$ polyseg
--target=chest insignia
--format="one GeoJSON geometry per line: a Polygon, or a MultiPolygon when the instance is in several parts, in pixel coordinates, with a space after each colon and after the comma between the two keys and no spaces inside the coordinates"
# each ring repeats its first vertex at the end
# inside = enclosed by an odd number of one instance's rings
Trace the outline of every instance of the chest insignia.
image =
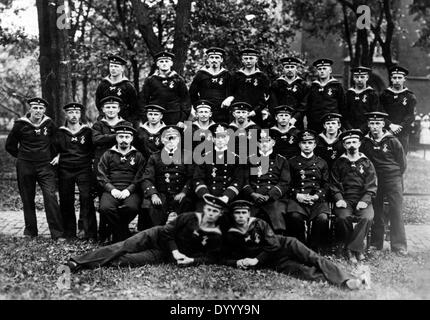
{"type": "Polygon", "coordinates": [[[359,171],[362,175],[364,172],[364,170],[363,165],[360,165],[359,170],[359,171]]]}
{"type": "Polygon", "coordinates": [[[130,161],[130,165],[133,166],[135,165],[135,157],[131,157],[130,161]]]}
{"type": "Polygon", "coordinates": [[[167,173],[165,175],[165,181],[166,183],[170,183],[170,175],[171,174],[167,173]]]}
{"type": "Polygon", "coordinates": [[[258,234],[255,234],[255,239],[254,241],[257,245],[260,241],[260,238],[258,234]]]}
{"type": "Polygon", "coordinates": [[[118,88],[117,93],[118,96],[121,96],[122,95],[122,91],[121,88],[118,88]]]}
{"type": "Polygon", "coordinates": [[[333,93],[331,88],[329,88],[328,90],[328,94],[330,97],[333,93]]]}
{"type": "Polygon", "coordinates": [[[212,175],[211,173],[212,177],[214,177],[214,178],[218,175],[216,174],[217,168],[214,167],[212,171],[212,175]]]}
{"type": "Polygon", "coordinates": [[[172,89],[174,88],[174,83],[172,80],[169,84],[169,88],[172,89]]]}
{"type": "Polygon", "coordinates": [[[47,127],[44,127],[43,135],[44,134],[46,137],[48,135],[48,131],[47,127]]]}
{"type": "Polygon", "coordinates": [[[81,136],[81,141],[80,142],[81,144],[85,144],[85,136],[81,136]]]}
{"type": "Polygon", "coordinates": [[[246,235],[248,236],[244,239],[245,241],[246,242],[252,241],[251,240],[251,236],[250,235],[246,235]]]}
{"type": "Polygon", "coordinates": [[[297,88],[295,84],[292,89],[293,92],[296,92],[297,90],[297,88]]]}
{"type": "Polygon", "coordinates": [[[72,137],[71,140],[72,143],[78,142],[78,138],[76,137],[72,137]]]}
{"type": "Polygon", "coordinates": [[[367,95],[364,95],[362,101],[364,103],[366,103],[367,99],[367,95]]]}
{"type": "Polygon", "coordinates": [[[292,135],[289,140],[289,144],[293,144],[294,142],[294,138],[292,135]]]}
{"type": "Polygon", "coordinates": [[[262,168],[260,165],[258,168],[258,172],[257,173],[258,177],[261,177],[263,175],[262,168]]]}
{"type": "Polygon", "coordinates": [[[337,154],[337,153],[336,149],[335,152],[334,150],[331,156],[331,159],[335,159],[337,154]]]}
{"type": "Polygon", "coordinates": [[[258,79],[255,79],[253,84],[255,87],[258,86],[258,79]]]}
{"type": "Polygon", "coordinates": [[[388,150],[387,144],[384,144],[383,147],[382,151],[385,152],[389,151],[388,150]]]}
{"type": "Polygon", "coordinates": [[[406,96],[403,100],[402,104],[405,106],[407,105],[407,100],[406,96]]]}
{"type": "Polygon", "coordinates": [[[208,238],[208,236],[204,235],[202,238],[201,244],[203,245],[201,246],[206,246],[208,238]]]}

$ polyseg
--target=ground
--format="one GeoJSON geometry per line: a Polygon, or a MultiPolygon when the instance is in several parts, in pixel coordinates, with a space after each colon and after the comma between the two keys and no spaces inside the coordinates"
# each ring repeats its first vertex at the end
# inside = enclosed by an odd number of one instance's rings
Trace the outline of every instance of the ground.
{"type": "MultiPolygon", "coordinates": [[[[325,283],[317,283],[299,280],[289,276],[268,270],[243,271],[227,267],[202,265],[197,267],[183,268],[168,264],[130,269],[106,268],[72,274],[68,280],[68,274],[62,274],[62,264],[71,256],[93,249],[96,245],[80,242],[71,242],[64,244],[58,244],[49,239],[43,212],[38,213],[41,237],[33,240],[22,239],[22,207],[16,187],[13,161],[4,154],[0,152],[0,229],[0,299],[76,299],[80,300],[97,299],[199,299],[203,300],[216,299],[232,300],[237,299],[271,299],[275,300],[334,299],[382,300],[389,299],[430,299],[430,197],[412,195],[405,198],[405,214],[410,252],[409,257],[399,257],[387,251],[373,252],[364,264],[370,268],[372,281],[370,289],[354,292],[350,292],[325,283]]],[[[405,182],[405,193],[430,193],[430,186],[427,182],[430,171],[430,162],[415,154],[409,157],[409,165],[405,182]]],[[[336,260],[349,271],[356,272],[357,267],[342,260],[336,260]]],[[[39,194],[37,201],[39,210],[44,208],[39,194]]],[[[1,138],[0,149],[3,149],[1,138]]],[[[326,256],[334,260],[334,256],[326,256]]]]}

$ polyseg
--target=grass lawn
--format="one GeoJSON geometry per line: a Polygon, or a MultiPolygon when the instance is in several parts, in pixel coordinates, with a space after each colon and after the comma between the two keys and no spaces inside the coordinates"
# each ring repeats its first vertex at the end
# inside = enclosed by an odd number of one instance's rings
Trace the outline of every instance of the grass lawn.
{"type": "MultiPolygon", "coordinates": [[[[368,260],[372,276],[372,284],[370,289],[352,292],[324,283],[309,282],[296,279],[286,275],[267,270],[245,271],[222,266],[202,266],[183,268],[168,264],[135,268],[107,268],[83,271],[71,275],[70,289],[59,289],[57,285],[60,278],[58,268],[70,255],[79,254],[96,246],[76,242],[58,246],[50,240],[44,238],[29,241],[22,238],[14,238],[0,235],[0,299],[155,299],[195,299],[199,300],[218,299],[233,300],[237,299],[264,300],[343,299],[375,300],[380,299],[430,299],[430,252],[422,255],[415,255],[408,257],[399,257],[387,252],[379,253],[368,260]]],[[[355,268],[344,261],[338,261],[348,270],[353,272],[355,268]]]]}

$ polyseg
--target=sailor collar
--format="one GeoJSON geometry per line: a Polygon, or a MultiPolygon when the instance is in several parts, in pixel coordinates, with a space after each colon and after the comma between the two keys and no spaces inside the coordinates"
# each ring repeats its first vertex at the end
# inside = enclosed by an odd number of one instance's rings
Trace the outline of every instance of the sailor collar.
{"type": "Polygon", "coordinates": [[[245,75],[246,76],[251,76],[258,73],[262,73],[262,71],[260,69],[256,68],[256,70],[252,73],[248,74],[244,72],[246,71],[242,68],[237,71],[238,72],[239,72],[245,75]]]}
{"type": "Polygon", "coordinates": [[[322,87],[324,87],[329,84],[333,82],[335,83],[339,83],[339,81],[338,80],[334,78],[330,78],[327,82],[326,84],[322,84],[319,80],[315,80],[311,83],[315,83],[322,87]]]}
{"type": "Polygon", "coordinates": [[[208,129],[211,125],[215,124],[215,123],[212,119],[206,128],[202,128],[202,127],[199,123],[198,121],[193,121],[192,124],[196,126],[200,129],[204,130],[208,130],[208,129]]]}
{"type": "Polygon", "coordinates": [[[36,128],[38,128],[42,126],[46,121],[51,120],[51,118],[45,115],[44,115],[40,123],[38,124],[32,123],[28,116],[24,116],[18,119],[17,121],[21,121],[26,122],[32,126],[36,128]]]}
{"type": "Polygon", "coordinates": [[[348,89],[348,91],[352,91],[356,94],[359,94],[364,92],[368,90],[372,90],[374,89],[370,86],[367,86],[367,87],[361,90],[358,90],[352,87],[348,89]]]}
{"type": "Polygon", "coordinates": [[[245,129],[252,125],[256,125],[255,122],[254,122],[251,120],[250,119],[245,127],[239,127],[234,121],[230,123],[230,126],[236,127],[238,129],[245,129]]]}
{"type": "Polygon", "coordinates": [[[297,128],[293,125],[291,126],[285,131],[281,131],[281,129],[277,126],[273,126],[271,129],[275,130],[283,134],[288,133],[289,133],[289,131],[295,128],[297,128]]]}
{"type": "Polygon", "coordinates": [[[162,128],[166,127],[166,126],[163,121],[160,122],[160,126],[157,128],[153,128],[149,126],[148,122],[145,122],[143,125],[141,121],[139,124],[139,127],[144,129],[150,133],[153,134],[157,134],[162,128]]]}
{"type": "Polygon", "coordinates": [[[408,91],[410,90],[406,87],[399,91],[392,90],[394,89],[392,87],[388,87],[387,89],[386,87],[386,90],[392,92],[394,94],[398,94],[402,93],[406,91],[408,91]]]}
{"type": "Polygon", "coordinates": [[[128,154],[132,152],[137,151],[132,145],[131,148],[125,153],[124,153],[117,148],[117,146],[113,146],[110,150],[111,150],[123,156],[127,156],[128,154]]]}
{"type": "Polygon", "coordinates": [[[249,231],[250,227],[256,220],[256,218],[251,216],[246,227],[246,230],[241,230],[235,227],[233,227],[229,228],[228,232],[235,232],[244,235],[249,231]]]}
{"type": "Polygon", "coordinates": [[[298,80],[302,80],[302,78],[298,76],[296,76],[293,80],[289,81],[286,77],[282,76],[280,77],[276,80],[281,80],[291,85],[292,84],[298,80]]]}
{"type": "Polygon", "coordinates": [[[115,85],[125,81],[129,81],[129,79],[128,78],[123,76],[122,78],[115,82],[113,82],[109,76],[105,77],[104,80],[108,81],[111,85],[115,85]]]}
{"type": "Polygon", "coordinates": [[[217,234],[221,235],[222,233],[219,227],[215,227],[211,228],[207,227],[204,227],[201,225],[202,221],[202,213],[198,212],[195,212],[196,217],[197,217],[199,229],[205,232],[213,233],[217,233],[217,234]]]}
{"type": "Polygon", "coordinates": [[[330,142],[329,143],[328,138],[322,131],[319,135],[319,137],[321,137],[326,143],[330,145],[335,143],[339,141],[339,136],[341,133],[340,129],[339,131],[338,129],[338,133],[337,135],[333,141],[334,142],[330,142]]]}
{"type": "Polygon", "coordinates": [[[62,126],[58,129],[61,130],[62,130],[67,132],[74,136],[77,135],[79,135],[84,129],[89,128],[89,126],[85,124],[82,124],[81,128],[76,132],[74,133],[67,127],[66,126],[62,126]]]}
{"type": "Polygon", "coordinates": [[[120,117],[118,117],[118,121],[115,124],[111,125],[104,116],[100,121],[104,122],[105,123],[109,126],[112,127],[116,126],[119,122],[124,121],[124,119],[120,117]]]}
{"type": "Polygon", "coordinates": [[[211,75],[212,76],[217,76],[227,71],[225,68],[221,67],[221,69],[216,73],[214,73],[209,69],[205,67],[204,67],[200,69],[200,71],[205,72],[211,75]]]}

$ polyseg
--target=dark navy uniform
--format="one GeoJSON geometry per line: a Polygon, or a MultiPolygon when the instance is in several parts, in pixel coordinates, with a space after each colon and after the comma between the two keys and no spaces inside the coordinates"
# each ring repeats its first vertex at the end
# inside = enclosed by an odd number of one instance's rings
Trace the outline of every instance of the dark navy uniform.
{"type": "Polygon", "coordinates": [[[271,129],[275,131],[274,138],[276,142],[274,148],[274,152],[279,154],[283,156],[288,159],[299,154],[300,150],[298,146],[298,136],[299,130],[294,126],[290,127],[287,132],[282,132],[277,126],[273,126],[271,129]]]}
{"type": "MultiPolygon", "coordinates": [[[[208,193],[217,197],[226,196],[230,201],[237,197],[244,184],[245,172],[246,169],[244,165],[240,164],[239,157],[237,154],[231,151],[229,151],[226,145],[224,150],[218,150],[215,148],[205,154],[202,164],[195,162],[195,166],[193,178],[193,183],[194,191],[199,199],[208,193]]],[[[228,128],[226,124],[216,124],[210,127],[213,137],[220,135],[228,135],[228,128]]]]}
{"type": "Polygon", "coordinates": [[[364,138],[361,149],[364,154],[370,159],[375,167],[378,180],[378,188],[374,204],[375,216],[372,231],[371,243],[379,249],[383,249],[384,233],[387,218],[390,222],[390,232],[391,250],[407,250],[407,244],[403,219],[402,215],[403,203],[403,175],[406,169],[406,156],[400,141],[390,133],[384,131],[384,135],[379,142],[375,141],[369,134],[364,138]],[[384,217],[383,208],[385,197],[388,202],[388,217],[384,217]]]}
{"type": "Polygon", "coordinates": [[[321,120],[324,115],[328,113],[343,113],[344,105],[344,93],[343,88],[340,82],[333,78],[325,85],[316,80],[312,82],[309,92],[305,114],[306,114],[308,121],[307,128],[320,132],[323,130],[323,124],[321,120]]]}
{"type": "Polygon", "coordinates": [[[195,107],[199,99],[203,99],[211,102],[213,106],[212,111],[212,119],[216,122],[228,122],[229,120],[228,108],[221,108],[222,103],[230,94],[230,88],[231,74],[226,69],[222,68],[219,73],[215,74],[211,73],[207,68],[203,68],[198,71],[191,84],[189,91],[192,105],[195,107]]]}
{"type": "MultiPolygon", "coordinates": [[[[376,172],[372,163],[365,155],[361,154],[358,160],[353,162],[345,154],[335,161],[330,174],[331,180],[331,191],[333,195],[335,203],[340,200],[344,200],[347,204],[347,208],[339,208],[335,207],[334,211],[336,215],[336,225],[335,229],[337,241],[345,245],[347,249],[356,252],[363,253],[364,249],[364,241],[370,229],[374,215],[372,201],[376,194],[377,189],[376,180],[376,172]],[[369,205],[367,208],[358,210],[356,208],[358,201],[364,202],[369,205]],[[353,228],[353,222],[357,223],[353,228]]],[[[343,133],[342,140],[346,139],[350,131],[343,133]]],[[[361,136],[357,135],[358,139],[361,136]]]]}
{"type": "Polygon", "coordinates": [[[251,119],[260,126],[262,122],[261,110],[267,107],[270,94],[270,81],[267,75],[258,69],[255,73],[249,75],[245,74],[243,70],[239,70],[234,73],[231,80],[231,87],[230,92],[231,96],[234,96],[234,101],[239,102],[247,102],[252,106],[252,110],[257,114],[251,119]]]}
{"type": "Polygon", "coordinates": [[[330,170],[334,162],[342,155],[345,150],[341,140],[339,140],[339,135],[335,140],[331,142],[327,141],[327,137],[324,133],[320,133],[318,137],[319,137],[317,145],[315,149],[315,154],[317,155],[326,161],[330,170]]]}
{"type": "Polygon", "coordinates": [[[391,88],[387,88],[380,94],[380,102],[381,110],[388,114],[387,122],[403,126],[403,128],[397,137],[401,142],[406,154],[409,149],[409,137],[411,129],[411,126],[415,119],[416,107],[417,100],[413,92],[406,88],[399,92],[394,92],[391,88]]]}
{"type": "MultiPolygon", "coordinates": [[[[53,121],[45,115],[38,125],[33,124],[27,115],[19,119],[16,120],[12,129],[7,138],[5,146],[6,151],[16,158],[17,176],[19,190],[23,205],[25,225],[24,235],[32,236],[33,237],[38,235],[37,222],[35,208],[35,201],[36,181],[42,190],[47,220],[52,239],[62,238],[64,236],[63,223],[55,192],[55,172],[50,162],[56,154],[54,143],[54,139],[56,132],[56,128],[53,121]]],[[[46,107],[49,104],[44,100],[40,98],[28,99],[28,104],[42,104],[46,107]]]]}
{"type": "Polygon", "coordinates": [[[156,153],[151,155],[146,165],[143,180],[142,187],[144,196],[143,205],[144,208],[149,208],[149,214],[152,221],[153,225],[161,225],[166,223],[169,212],[175,212],[178,214],[192,210],[191,197],[193,192],[192,187],[193,170],[192,159],[192,154],[189,152],[183,152],[178,148],[175,152],[169,153],[164,149],[156,153]],[[154,206],[151,201],[151,196],[156,193],[162,201],[162,206],[154,206]],[[182,192],[186,195],[179,204],[174,198],[177,195],[182,192]],[[163,161],[163,157],[170,160],[170,162],[163,161]]]}
{"type": "Polygon", "coordinates": [[[271,90],[270,113],[275,114],[274,110],[277,106],[284,105],[288,105],[293,106],[294,110],[292,117],[297,120],[296,125],[299,129],[303,127],[303,113],[305,109],[306,101],[306,97],[309,91],[309,87],[303,79],[299,77],[295,78],[290,84],[285,77],[280,77],[272,83],[271,90]]]}
{"type": "Polygon", "coordinates": [[[290,190],[290,199],[288,205],[288,209],[287,230],[289,230],[289,235],[294,236],[305,243],[306,235],[306,221],[312,221],[311,233],[311,237],[308,242],[312,248],[321,247],[327,240],[327,227],[328,217],[330,210],[326,201],[326,196],[329,186],[329,172],[327,162],[318,156],[312,155],[309,159],[299,155],[289,159],[291,179],[290,190]],[[319,196],[318,200],[312,205],[304,204],[298,202],[296,197],[298,193],[304,194],[317,195],[319,196]]]}
{"type": "Polygon", "coordinates": [[[140,207],[141,197],[139,188],[143,174],[146,161],[141,153],[133,147],[129,150],[127,154],[122,153],[114,146],[103,154],[98,165],[98,172],[97,179],[104,192],[101,197],[99,211],[101,215],[105,217],[112,229],[114,243],[126,239],[129,235],[128,225],[137,215],[140,207]],[[123,200],[115,199],[111,194],[112,189],[117,189],[121,191],[126,189],[130,192],[130,196],[123,200]]]}
{"type": "Polygon", "coordinates": [[[133,145],[147,158],[154,154],[158,152],[162,149],[163,145],[161,141],[161,130],[167,126],[162,121],[160,127],[155,130],[149,127],[147,121],[143,124],[140,122],[137,126],[136,130],[137,132],[136,140],[133,145]]]}
{"type": "Polygon", "coordinates": [[[346,129],[359,129],[366,134],[368,131],[366,113],[371,112],[377,111],[379,107],[379,98],[377,93],[372,87],[368,87],[363,90],[359,91],[353,88],[348,89],[346,93],[346,101],[344,115],[344,125],[346,129]]]}
{"type": "Polygon", "coordinates": [[[183,122],[188,119],[191,111],[190,99],[187,87],[183,78],[174,71],[171,71],[169,75],[165,77],[160,75],[157,70],[154,74],[145,79],[143,87],[139,97],[139,112],[142,114],[144,106],[151,104],[161,105],[165,110],[163,120],[166,125],[175,125],[179,122],[183,122]]]}
{"type": "MultiPolygon", "coordinates": [[[[137,92],[132,82],[128,78],[124,77],[118,81],[113,83],[111,79],[108,75],[107,77],[103,79],[96,89],[95,104],[101,116],[102,113],[103,99],[109,96],[116,96],[122,100],[120,115],[122,117],[128,121],[133,122],[137,119],[136,115],[137,101],[137,92]]],[[[127,64],[127,61],[120,57],[116,55],[111,55],[108,57],[109,63],[117,64],[124,66],[127,64]]]]}
{"type": "MultiPolygon", "coordinates": [[[[234,136],[230,139],[234,138],[235,144],[235,151],[239,156],[243,156],[248,157],[248,155],[256,152],[256,145],[253,141],[252,133],[257,134],[257,130],[261,128],[252,120],[248,120],[244,126],[239,127],[239,125],[235,120],[229,124],[229,128],[234,132],[234,136]],[[245,154],[245,145],[247,149],[245,154]]],[[[245,102],[235,102],[230,107],[233,113],[236,110],[242,110],[251,111],[252,107],[251,105],[245,102]]]]}
{"type": "Polygon", "coordinates": [[[270,197],[264,204],[255,204],[251,210],[252,216],[261,216],[268,220],[272,227],[276,232],[283,233],[286,229],[284,217],[287,211],[287,197],[290,180],[290,175],[288,162],[286,158],[273,152],[268,156],[268,160],[257,160],[263,155],[251,156],[249,169],[247,173],[245,184],[242,191],[244,196],[250,201],[254,200],[251,196],[252,193],[256,193],[270,197]],[[268,168],[263,169],[262,163],[268,163],[268,168]]]}
{"type": "Polygon", "coordinates": [[[83,224],[79,227],[84,231],[86,239],[97,239],[97,224],[93,200],[91,196],[92,178],[92,161],[93,155],[92,130],[87,126],[83,126],[78,132],[73,133],[65,126],[59,128],[56,139],[57,150],[60,156],[58,170],[59,185],[60,207],[63,218],[65,237],[75,237],[76,235],[75,196],[75,183],[79,188],[80,211],[79,221],[83,224]]]}
{"type": "Polygon", "coordinates": [[[294,276],[301,279],[317,281],[327,281],[340,286],[353,277],[329,260],[322,257],[295,238],[276,235],[265,221],[257,218],[251,217],[246,232],[237,229],[234,224],[223,235],[222,258],[221,263],[230,266],[237,267],[237,261],[246,258],[255,258],[259,260],[255,268],[269,268],[279,272],[294,276]]]}
{"type": "Polygon", "coordinates": [[[189,257],[194,259],[193,264],[208,263],[214,263],[219,261],[222,241],[222,235],[221,231],[218,227],[212,228],[201,228],[200,224],[202,220],[202,213],[198,212],[188,212],[179,216],[173,221],[163,226],[156,226],[145,230],[123,241],[107,246],[100,248],[80,256],[72,257],[70,260],[79,266],[79,268],[96,268],[102,266],[114,266],[135,267],[149,264],[164,263],[175,261],[172,256],[172,251],[177,250],[189,257]]]}

